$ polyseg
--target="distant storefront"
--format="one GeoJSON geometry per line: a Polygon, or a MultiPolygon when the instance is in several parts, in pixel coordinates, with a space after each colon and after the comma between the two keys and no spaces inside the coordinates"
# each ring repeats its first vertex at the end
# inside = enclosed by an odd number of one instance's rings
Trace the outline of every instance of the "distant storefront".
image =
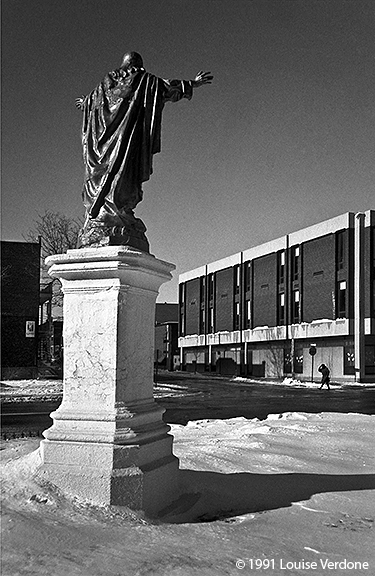
{"type": "Polygon", "coordinates": [[[57,367],[61,368],[63,353],[63,337],[62,333],[63,327],[63,297],[60,282],[57,280],[53,280],[41,288],[40,295],[39,328],[39,340],[38,355],[41,365],[52,364],[57,367]]]}
{"type": "Polygon", "coordinates": [[[155,343],[154,347],[155,359],[155,365],[171,371],[179,368],[178,330],[178,303],[156,303],[155,331],[155,343]]]}

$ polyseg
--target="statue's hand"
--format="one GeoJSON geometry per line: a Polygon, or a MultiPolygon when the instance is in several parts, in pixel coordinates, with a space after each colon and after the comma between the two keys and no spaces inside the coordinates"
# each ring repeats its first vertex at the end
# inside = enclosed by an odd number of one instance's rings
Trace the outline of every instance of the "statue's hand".
{"type": "Polygon", "coordinates": [[[191,81],[193,88],[196,88],[201,86],[205,84],[211,84],[213,79],[213,77],[210,72],[206,72],[200,71],[196,76],[194,80],[191,81]]]}
{"type": "Polygon", "coordinates": [[[83,95],[80,97],[75,99],[75,105],[78,109],[83,110],[84,106],[84,102],[86,98],[87,97],[83,95]]]}

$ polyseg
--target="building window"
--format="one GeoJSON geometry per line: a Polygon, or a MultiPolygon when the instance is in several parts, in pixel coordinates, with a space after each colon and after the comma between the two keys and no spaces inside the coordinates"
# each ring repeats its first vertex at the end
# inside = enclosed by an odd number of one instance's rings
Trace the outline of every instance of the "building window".
{"type": "Polygon", "coordinates": [[[344,375],[354,375],[355,373],[355,360],[354,347],[353,345],[349,345],[344,347],[344,375]]]}
{"type": "Polygon", "coordinates": [[[297,345],[289,341],[284,350],[284,374],[288,374],[295,373],[299,374],[303,373],[303,346],[299,344],[297,345]]]}
{"type": "Polygon", "coordinates": [[[246,300],[245,305],[245,317],[244,328],[246,329],[250,329],[251,327],[251,300],[246,300]]]}
{"type": "Polygon", "coordinates": [[[295,346],[293,363],[293,367],[294,373],[300,374],[303,373],[303,347],[301,346],[295,346]]]}
{"type": "Polygon", "coordinates": [[[370,375],[374,375],[375,373],[375,345],[366,345],[365,348],[365,374],[370,375]]]}
{"type": "Polygon", "coordinates": [[[208,292],[209,319],[209,324],[208,328],[210,333],[214,333],[215,329],[214,322],[214,303],[215,297],[214,299],[215,291],[215,278],[214,274],[209,274],[207,282],[208,282],[207,290],[208,292]]]}
{"type": "Polygon", "coordinates": [[[208,299],[210,302],[214,300],[214,274],[210,274],[208,277],[208,299]]]}
{"type": "Polygon", "coordinates": [[[185,283],[181,284],[180,285],[180,295],[179,299],[180,305],[180,334],[182,337],[185,333],[185,305],[186,291],[186,287],[185,283]]]}
{"type": "Polygon", "coordinates": [[[214,322],[214,309],[215,308],[211,307],[209,309],[209,331],[210,333],[214,333],[215,329],[214,322]]]}
{"type": "Polygon", "coordinates": [[[247,262],[245,265],[245,292],[249,292],[251,289],[251,262],[247,262]]]}
{"type": "Polygon", "coordinates": [[[234,316],[234,330],[240,330],[240,303],[238,302],[235,303],[234,316]]]}
{"type": "Polygon", "coordinates": [[[295,323],[299,323],[300,321],[300,294],[299,290],[295,290],[294,292],[293,290],[293,295],[292,316],[292,322],[295,323]]]}
{"type": "Polygon", "coordinates": [[[205,333],[206,325],[206,308],[205,304],[206,300],[206,277],[201,277],[200,282],[200,313],[199,328],[200,334],[204,334],[205,333]]]}
{"type": "Polygon", "coordinates": [[[292,373],[292,354],[290,344],[288,344],[286,348],[284,350],[284,374],[288,374],[292,373]]]}
{"type": "Polygon", "coordinates": [[[301,247],[297,246],[292,249],[292,279],[293,281],[298,280],[299,275],[300,259],[300,248],[301,247]]]}
{"type": "Polygon", "coordinates": [[[281,292],[278,296],[278,325],[284,325],[285,323],[285,294],[281,292]]]}
{"type": "Polygon", "coordinates": [[[337,245],[336,243],[337,249],[337,270],[340,270],[344,269],[345,265],[345,248],[344,250],[345,244],[345,231],[342,231],[337,233],[336,239],[337,245]]]}
{"type": "Polygon", "coordinates": [[[284,284],[285,280],[285,251],[282,251],[278,253],[278,284],[284,284]]]}
{"type": "Polygon", "coordinates": [[[235,283],[234,289],[235,295],[238,295],[240,293],[240,289],[241,275],[240,266],[235,266],[234,269],[234,281],[235,279],[234,285],[235,283]]]}
{"type": "Polygon", "coordinates": [[[338,283],[338,318],[342,318],[346,317],[346,281],[342,281],[338,283]]]}

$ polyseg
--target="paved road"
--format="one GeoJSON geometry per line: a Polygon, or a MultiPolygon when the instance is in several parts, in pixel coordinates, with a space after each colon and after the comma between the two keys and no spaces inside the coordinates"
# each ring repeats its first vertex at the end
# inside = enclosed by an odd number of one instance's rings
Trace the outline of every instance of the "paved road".
{"type": "MultiPolygon", "coordinates": [[[[239,416],[264,419],[271,413],[279,413],[293,411],[317,413],[322,412],[331,412],[375,414],[375,385],[363,386],[332,386],[331,390],[319,390],[317,383],[315,388],[294,387],[262,381],[244,384],[220,377],[172,372],[158,372],[158,384],[155,388],[155,400],[165,409],[164,420],[169,423],[185,424],[190,420],[214,418],[231,418],[239,416]]],[[[37,408],[38,413],[20,414],[3,414],[2,423],[2,434],[8,437],[32,434],[36,435],[53,424],[47,413],[41,414],[40,404],[37,408]]]]}
{"type": "Polygon", "coordinates": [[[323,412],[354,412],[366,414],[375,414],[375,385],[363,386],[338,386],[332,385],[331,390],[319,390],[319,384],[315,388],[297,387],[261,381],[254,383],[242,384],[238,382],[234,383],[227,379],[214,377],[163,372],[158,375],[158,382],[162,385],[170,386],[178,392],[178,388],[182,388],[186,391],[183,397],[173,396],[169,397],[164,394],[159,395],[156,388],[157,401],[166,409],[165,418],[166,422],[184,424],[189,420],[212,418],[232,418],[237,416],[264,419],[271,413],[280,413],[290,411],[295,411],[316,413],[323,412]]]}

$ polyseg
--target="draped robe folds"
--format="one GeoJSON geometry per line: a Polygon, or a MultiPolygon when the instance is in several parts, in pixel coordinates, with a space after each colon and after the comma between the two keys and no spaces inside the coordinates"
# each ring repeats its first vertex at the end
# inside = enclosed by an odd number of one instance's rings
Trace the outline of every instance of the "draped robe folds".
{"type": "Polygon", "coordinates": [[[103,220],[131,212],[142,199],[142,183],[148,180],[153,170],[153,155],[161,150],[161,124],[163,107],[166,101],[177,101],[183,98],[191,99],[193,90],[191,82],[182,80],[165,80],[143,71],[124,77],[118,69],[105,76],[102,82],[85,98],[83,116],[82,137],[85,172],[83,200],[89,218],[103,220]]]}

